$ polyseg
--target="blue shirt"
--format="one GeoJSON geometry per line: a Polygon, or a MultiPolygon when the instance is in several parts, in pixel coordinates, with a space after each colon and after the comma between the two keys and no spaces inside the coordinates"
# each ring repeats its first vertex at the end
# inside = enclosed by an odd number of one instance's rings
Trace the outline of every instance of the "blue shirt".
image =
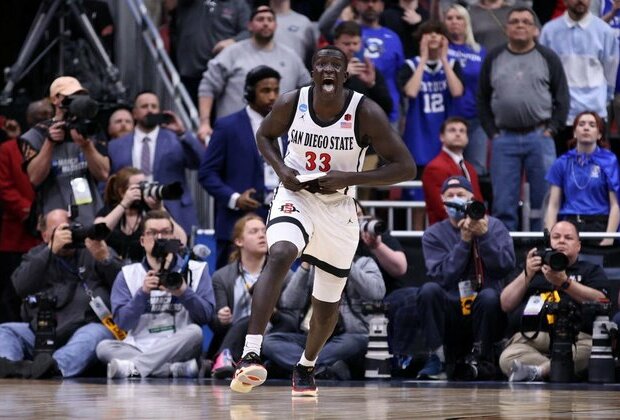
{"type": "Polygon", "coordinates": [[[459,62],[461,71],[460,77],[464,87],[463,96],[454,99],[450,113],[450,115],[460,116],[467,119],[477,118],[477,100],[476,98],[478,86],[478,81],[483,62],[486,55],[486,51],[483,47],[477,52],[465,43],[461,45],[450,43],[448,51],[448,58],[459,62]]]}
{"type": "Polygon", "coordinates": [[[378,70],[384,78],[392,99],[393,104],[392,111],[388,117],[391,122],[398,121],[400,114],[400,93],[397,82],[398,73],[403,64],[405,59],[402,44],[397,34],[391,30],[385,27],[373,28],[362,26],[362,37],[364,48],[364,56],[370,58],[378,70]]]}
{"type": "Polygon", "coordinates": [[[562,189],[562,204],[559,212],[560,216],[573,215],[608,215],[610,206],[609,192],[614,191],[617,195],[620,188],[620,181],[618,171],[618,163],[615,155],[607,149],[598,148],[590,155],[578,154],[574,148],[556,160],[547,174],[546,179],[549,183],[562,189]]]}

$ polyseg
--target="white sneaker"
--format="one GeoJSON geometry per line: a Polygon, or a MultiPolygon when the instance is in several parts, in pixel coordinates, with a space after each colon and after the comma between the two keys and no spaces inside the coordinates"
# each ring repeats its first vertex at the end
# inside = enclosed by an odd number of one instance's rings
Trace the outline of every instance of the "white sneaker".
{"type": "Polygon", "coordinates": [[[140,374],[136,368],[133,362],[129,360],[113,359],[108,363],[107,368],[107,377],[111,379],[120,378],[125,378],[140,377],[140,374]]]}
{"type": "Polygon", "coordinates": [[[524,364],[517,360],[513,360],[510,371],[509,382],[530,382],[542,380],[540,376],[539,371],[536,366],[524,364]]]}
{"type": "Polygon", "coordinates": [[[185,377],[186,378],[194,378],[198,377],[199,368],[196,359],[192,359],[185,362],[178,362],[170,364],[170,370],[173,378],[185,377]]]}

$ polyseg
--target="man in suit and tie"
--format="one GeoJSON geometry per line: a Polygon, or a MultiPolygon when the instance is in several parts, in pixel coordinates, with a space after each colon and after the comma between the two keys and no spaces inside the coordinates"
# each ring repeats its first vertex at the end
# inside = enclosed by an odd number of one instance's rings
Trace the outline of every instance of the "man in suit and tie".
{"type": "MultiPolygon", "coordinates": [[[[265,218],[267,214],[267,207],[271,200],[272,192],[279,182],[278,178],[272,168],[264,161],[257,148],[255,134],[262,120],[271,110],[279,94],[280,73],[270,67],[261,65],[254,68],[246,75],[244,95],[248,105],[235,113],[217,120],[207,149],[199,170],[199,182],[215,200],[215,235],[217,242],[217,269],[227,265],[230,249],[232,229],[237,220],[249,212],[254,212],[265,218]]],[[[284,144],[280,142],[281,151],[284,155],[284,144]]]]}
{"type": "Polygon", "coordinates": [[[196,211],[188,184],[185,175],[185,169],[198,169],[204,148],[193,133],[186,130],[181,120],[172,111],[166,111],[160,116],[160,108],[159,99],[155,93],[148,91],[143,91],[136,96],[132,112],[136,123],[134,131],[111,142],[108,147],[108,151],[111,162],[111,172],[115,173],[123,167],[132,166],[141,169],[149,180],[165,184],[180,182],[183,188],[183,194],[180,200],[168,200],[163,204],[176,222],[189,234],[193,226],[198,224],[196,211]]]}
{"type": "Polygon", "coordinates": [[[474,199],[479,201],[483,200],[476,171],[472,164],[464,160],[463,152],[468,143],[466,120],[460,117],[449,117],[443,123],[440,129],[440,140],[442,144],[442,150],[424,169],[422,179],[429,225],[436,223],[447,218],[448,216],[444,207],[441,195],[441,188],[444,181],[452,176],[464,176],[472,183],[474,199]]]}

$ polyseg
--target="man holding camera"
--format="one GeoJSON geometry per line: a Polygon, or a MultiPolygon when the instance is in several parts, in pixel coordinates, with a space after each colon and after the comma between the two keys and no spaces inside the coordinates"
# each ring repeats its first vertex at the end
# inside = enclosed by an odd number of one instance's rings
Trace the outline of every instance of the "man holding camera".
{"type": "Polygon", "coordinates": [[[109,291],[120,268],[120,263],[104,241],[86,238],[83,243],[79,243],[75,228],[71,226],[68,211],[57,209],[49,212],[42,221],[40,226],[44,243],[30,250],[14,273],[12,279],[18,296],[25,299],[23,312],[32,317],[32,323],[6,323],[0,325],[0,377],[42,378],[60,374],[64,377],[78,376],[95,358],[95,347],[102,340],[113,336],[99,320],[92,307],[94,302],[109,303],[109,291]],[[25,361],[34,355],[34,361],[25,361]]]}
{"type": "Polygon", "coordinates": [[[55,110],[54,119],[36,125],[21,136],[20,146],[24,160],[24,166],[31,182],[37,189],[35,208],[37,215],[46,214],[54,209],[67,208],[71,204],[79,205],[79,214],[76,220],[84,224],[92,223],[97,211],[103,204],[97,186],[97,182],[106,180],[109,173],[110,163],[104,146],[95,142],[92,137],[76,126],[80,119],[67,113],[71,102],[78,98],[85,99],[90,108],[97,105],[86,96],[86,91],[77,79],[64,75],[54,80],[50,87],[50,100],[55,110]]]}
{"type": "Polygon", "coordinates": [[[124,167],[131,166],[142,170],[149,180],[164,184],[179,182],[183,190],[183,194],[179,200],[169,200],[164,203],[167,210],[181,227],[189,234],[193,226],[198,224],[197,214],[185,174],[185,169],[198,169],[204,148],[192,132],[186,129],[179,117],[171,111],[160,112],[160,103],[156,93],[145,91],[137,95],[134,102],[133,114],[136,124],[134,131],[109,143],[109,154],[111,161],[111,173],[115,173],[124,167]]]}
{"type": "Polygon", "coordinates": [[[499,298],[504,278],[514,269],[515,257],[512,239],[504,225],[496,218],[485,215],[480,203],[473,201],[473,189],[471,184],[464,176],[452,176],[444,182],[441,189],[443,201],[449,218],[433,225],[426,230],[422,238],[423,249],[429,281],[420,288],[417,301],[419,315],[430,354],[426,364],[417,376],[421,379],[446,379],[444,344],[456,361],[463,357],[464,363],[457,363],[456,367],[464,367],[463,372],[455,371],[455,376],[463,375],[463,379],[488,378],[479,369],[482,361],[493,363],[491,357],[494,344],[500,341],[503,336],[505,317],[501,310],[499,298]]]}
{"type": "Polygon", "coordinates": [[[146,377],[197,377],[198,365],[195,359],[201,352],[202,338],[201,326],[210,322],[214,312],[215,300],[212,282],[205,263],[182,258],[178,253],[180,242],[173,237],[173,224],[169,214],[164,211],[154,210],[148,212],[143,221],[141,243],[147,255],[142,262],[124,266],[114,283],[111,300],[114,319],[120,328],[129,331],[124,341],[106,340],[97,345],[97,357],[108,364],[107,371],[108,378],[146,377]]]}
{"type": "MultiPolygon", "coordinates": [[[[506,286],[501,295],[501,305],[503,310],[508,313],[509,332],[513,335],[500,358],[500,368],[510,381],[531,381],[544,380],[549,376],[551,369],[550,355],[551,347],[550,325],[543,308],[547,302],[561,302],[566,299],[580,307],[582,303],[605,299],[604,289],[607,279],[602,267],[586,261],[578,260],[581,244],[578,231],[575,225],[568,221],[559,221],[550,230],[550,249],[544,250],[531,249],[528,253],[523,270],[506,286]],[[567,256],[567,261],[552,269],[558,252],[567,256]]],[[[579,374],[586,371],[592,345],[592,320],[583,317],[573,348],[574,373],[579,374]]]]}

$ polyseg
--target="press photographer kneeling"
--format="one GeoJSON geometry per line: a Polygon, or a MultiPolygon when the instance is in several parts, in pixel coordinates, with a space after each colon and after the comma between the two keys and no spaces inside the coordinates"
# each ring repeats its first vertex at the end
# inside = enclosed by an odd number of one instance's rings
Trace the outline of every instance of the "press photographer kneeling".
{"type": "Polygon", "coordinates": [[[91,306],[109,304],[109,291],[120,268],[120,262],[100,237],[95,238],[98,229],[80,227],[70,221],[68,211],[58,209],[50,211],[42,222],[40,228],[44,242],[27,253],[13,275],[12,280],[18,295],[25,300],[21,313],[28,316],[23,323],[6,323],[0,325],[0,377],[39,378],[54,376],[60,374],[64,377],[78,376],[95,358],[95,347],[101,340],[112,337],[112,333],[100,322],[91,306]]]}
{"type": "MultiPolygon", "coordinates": [[[[581,244],[577,227],[570,222],[562,221],[555,224],[550,231],[550,249],[564,254],[568,260],[563,270],[562,264],[556,266],[549,252],[543,262],[542,250],[533,247],[528,253],[524,268],[501,293],[501,305],[503,310],[508,313],[509,323],[509,334],[514,334],[500,357],[500,365],[502,372],[508,376],[510,381],[536,381],[548,379],[552,369],[552,347],[561,341],[558,336],[566,340],[567,331],[559,331],[558,326],[574,324],[574,319],[566,324],[566,317],[581,319],[572,348],[572,358],[574,362],[574,373],[579,376],[586,371],[592,345],[592,317],[582,316],[581,309],[583,303],[599,301],[606,298],[603,290],[607,279],[602,267],[586,261],[578,260],[581,244]],[[554,316],[556,334],[553,334],[553,327],[549,324],[548,307],[554,316]],[[571,309],[569,302],[573,304],[575,309],[571,309]]],[[[558,365],[570,365],[570,355],[567,360],[553,359],[558,361],[558,365]]],[[[557,346],[553,351],[558,354],[557,346]]],[[[562,258],[556,253],[555,258],[562,258]]]]}

